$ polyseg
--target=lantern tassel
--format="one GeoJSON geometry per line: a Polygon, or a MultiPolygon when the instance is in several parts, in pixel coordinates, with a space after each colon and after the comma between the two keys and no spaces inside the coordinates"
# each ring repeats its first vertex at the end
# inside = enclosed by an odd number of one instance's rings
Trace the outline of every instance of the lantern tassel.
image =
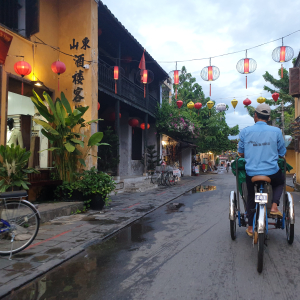
{"type": "Polygon", "coordinates": [[[175,94],[175,99],[177,99],[177,89],[176,87],[175,94]]]}
{"type": "Polygon", "coordinates": [[[22,79],[21,93],[22,96],[24,93],[24,84],[22,79]]]}
{"type": "Polygon", "coordinates": [[[144,98],[146,98],[146,86],[144,84],[144,98]]]}
{"type": "Polygon", "coordinates": [[[58,76],[58,78],[58,93],[60,89],[59,78],[58,76]]]}
{"type": "Polygon", "coordinates": [[[246,77],[246,90],[247,88],[247,75],[246,77]]]}
{"type": "Polygon", "coordinates": [[[283,78],[283,64],[281,64],[281,78],[283,78]]]}
{"type": "Polygon", "coordinates": [[[211,83],[210,85],[210,97],[211,95],[211,83]]]}
{"type": "Polygon", "coordinates": [[[115,80],[115,94],[117,94],[117,82],[115,80]]]}

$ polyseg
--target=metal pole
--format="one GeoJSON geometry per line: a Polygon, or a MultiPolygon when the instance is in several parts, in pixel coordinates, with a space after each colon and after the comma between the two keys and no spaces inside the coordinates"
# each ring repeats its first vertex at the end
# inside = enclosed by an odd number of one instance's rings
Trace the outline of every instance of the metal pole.
{"type": "Polygon", "coordinates": [[[147,126],[148,128],[148,114],[146,114],[145,117],[145,124],[144,145],[144,172],[146,176],[147,170],[147,143],[148,131],[147,126]]]}
{"type": "MultiPolygon", "coordinates": [[[[115,132],[118,137],[118,142],[119,144],[117,148],[117,157],[119,157],[120,153],[120,121],[119,117],[120,111],[120,100],[117,99],[115,105],[115,132]]],[[[121,43],[119,43],[118,56],[118,57],[117,63],[120,68],[121,49],[121,43]]],[[[120,75],[120,79],[117,81],[118,89],[118,93],[121,94],[120,81],[122,80],[120,75]]],[[[117,167],[117,176],[120,176],[120,162],[117,167]]]]}

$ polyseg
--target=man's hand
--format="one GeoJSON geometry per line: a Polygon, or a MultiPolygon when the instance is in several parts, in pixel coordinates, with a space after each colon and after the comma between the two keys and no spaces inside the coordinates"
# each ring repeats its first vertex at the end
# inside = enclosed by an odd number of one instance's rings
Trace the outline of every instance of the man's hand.
{"type": "Polygon", "coordinates": [[[244,158],[244,153],[238,153],[239,156],[243,158],[244,158]]]}

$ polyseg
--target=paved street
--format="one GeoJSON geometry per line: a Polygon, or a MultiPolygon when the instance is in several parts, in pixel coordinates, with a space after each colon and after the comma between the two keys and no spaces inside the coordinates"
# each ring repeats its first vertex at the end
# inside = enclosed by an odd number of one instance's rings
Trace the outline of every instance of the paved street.
{"type": "MultiPolygon", "coordinates": [[[[210,179],[202,185],[160,208],[122,230],[112,237],[101,243],[95,242],[78,255],[3,299],[150,299],[298,299],[300,274],[299,253],[300,255],[299,222],[295,228],[295,240],[292,246],[287,244],[284,230],[271,230],[265,253],[264,269],[261,275],[256,272],[257,249],[252,247],[252,240],[246,236],[245,228],[238,228],[236,241],[230,240],[228,213],[228,194],[234,187],[234,178],[230,172],[210,175],[210,179]]],[[[300,210],[299,193],[294,193],[296,216],[296,222],[300,210]]]]}

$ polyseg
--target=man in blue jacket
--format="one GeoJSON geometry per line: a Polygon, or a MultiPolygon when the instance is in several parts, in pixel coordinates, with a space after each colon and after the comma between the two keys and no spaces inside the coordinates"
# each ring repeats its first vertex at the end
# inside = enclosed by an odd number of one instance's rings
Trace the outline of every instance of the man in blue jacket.
{"type": "Polygon", "coordinates": [[[272,205],[270,214],[277,216],[282,217],[282,213],[277,209],[284,185],[284,177],[278,165],[278,158],[285,156],[286,150],[284,140],[281,132],[279,128],[267,125],[271,111],[270,106],[266,104],[261,104],[256,107],[254,118],[255,124],[242,130],[240,134],[240,138],[238,151],[240,156],[245,158],[246,180],[248,194],[247,205],[248,223],[249,225],[246,232],[249,236],[253,236],[253,227],[252,227],[255,208],[255,203],[254,198],[255,194],[254,189],[254,185],[251,180],[252,177],[258,175],[264,175],[270,178],[273,191],[272,205]]]}

